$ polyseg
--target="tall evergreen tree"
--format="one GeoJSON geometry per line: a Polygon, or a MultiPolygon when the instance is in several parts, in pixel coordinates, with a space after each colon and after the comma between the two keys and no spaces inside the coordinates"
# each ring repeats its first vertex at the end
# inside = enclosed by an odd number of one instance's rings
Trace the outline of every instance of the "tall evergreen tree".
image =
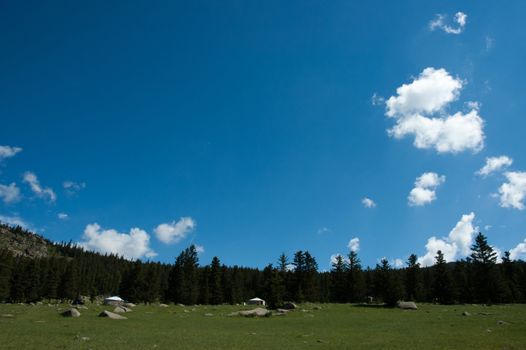
{"type": "Polygon", "coordinates": [[[342,303],[346,302],[348,298],[347,293],[347,279],[346,277],[347,267],[345,262],[343,256],[337,255],[334,262],[332,262],[331,279],[331,300],[335,302],[342,303]]]}
{"type": "Polygon", "coordinates": [[[487,239],[483,234],[479,232],[471,248],[472,252],[470,256],[470,260],[473,266],[474,280],[475,302],[488,303],[498,301],[498,292],[500,288],[496,269],[494,268],[497,260],[497,254],[492,247],[488,244],[487,239]]]}
{"type": "Polygon", "coordinates": [[[347,273],[347,285],[348,291],[347,296],[347,300],[351,302],[360,302],[364,300],[365,294],[365,286],[364,277],[361,268],[360,260],[358,257],[357,252],[350,250],[348,257],[349,259],[347,273]]]}
{"type": "Polygon", "coordinates": [[[418,263],[418,259],[415,254],[411,254],[408,259],[407,263],[407,267],[405,271],[405,289],[406,293],[405,298],[408,300],[421,300],[421,295],[422,285],[421,281],[420,264],[418,263]]]}
{"type": "Polygon", "coordinates": [[[440,303],[445,304],[450,304],[453,302],[454,298],[452,281],[449,270],[443,254],[439,249],[435,258],[435,264],[433,268],[434,275],[433,288],[434,293],[433,294],[434,298],[440,303]]]}

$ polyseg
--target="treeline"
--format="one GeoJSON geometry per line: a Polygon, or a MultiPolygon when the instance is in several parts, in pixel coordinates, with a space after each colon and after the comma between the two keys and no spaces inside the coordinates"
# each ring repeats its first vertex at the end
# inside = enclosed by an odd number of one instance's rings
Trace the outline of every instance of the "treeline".
{"type": "Polygon", "coordinates": [[[0,302],[34,302],[44,300],[72,301],[84,295],[94,300],[99,296],[118,295],[127,300],[138,303],[168,302],[188,304],[238,304],[256,296],[265,299],[270,306],[279,306],[283,301],[310,302],[377,302],[392,305],[399,300],[446,303],[526,303],[526,264],[522,261],[511,261],[506,251],[501,263],[497,263],[497,255],[488,243],[484,235],[479,234],[473,244],[471,256],[464,260],[447,264],[441,251],[437,253],[435,265],[428,267],[420,267],[414,254],[409,257],[406,268],[394,269],[385,258],[374,268],[362,269],[357,252],[350,252],[347,257],[337,256],[330,272],[320,272],[315,258],[307,251],[298,251],[290,259],[283,253],[274,264],[269,264],[263,270],[236,266],[227,267],[215,256],[208,265],[201,266],[194,245],[182,251],[173,264],[166,264],[155,262],[128,261],[116,255],[104,255],[87,251],[70,243],[53,244],[51,251],[55,254],[44,258],[31,258],[14,255],[6,249],[0,251],[0,302]]]}

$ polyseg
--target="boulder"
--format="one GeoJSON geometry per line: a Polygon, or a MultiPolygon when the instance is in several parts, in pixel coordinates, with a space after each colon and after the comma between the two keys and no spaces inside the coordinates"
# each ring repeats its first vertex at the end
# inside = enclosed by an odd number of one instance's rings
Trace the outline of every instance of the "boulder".
{"type": "Polygon", "coordinates": [[[131,312],[132,310],[124,306],[118,306],[112,311],[115,313],[122,313],[131,312]]]}
{"type": "Polygon", "coordinates": [[[166,304],[165,304],[159,304],[159,308],[160,307],[166,308],[170,306],[166,304]]]}
{"type": "Polygon", "coordinates": [[[410,301],[400,301],[397,303],[397,307],[404,310],[417,310],[418,308],[416,304],[414,302],[410,301]]]}
{"type": "Polygon", "coordinates": [[[291,302],[287,302],[283,304],[282,309],[291,310],[293,310],[297,308],[297,305],[291,302]]]}
{"type": "Polygon", "coordinates": [[[72,309],[67,310],[61,313],[62,316],[67,317],[80,317],[81,315],[81,314],[76,308],[72,308],[72,309]]]}
{"type": "Polygon", "coordinates": [[[118,314],[108,311],[105,310],[99,314],[99,317],[106,317],[112,319],[120,320],[124,319],[128,319],[127,318],[118,314]]]}
{"type": "Polygon", "coordinates": [[[131,308],[136,307],[136,304],[128,302],[126,303],[124,303],[123,306],[127,308],[131,308]]]}
{"type": "Polygon", "coordinates": [[[256,309],[240,311],[237,313],[241,316],[248,317],[267,317],[271,315],[272,314],[269,310],[262,308],[254,308],[256,309]]]}
{"type": "Polygon", "coordinates": [[[465,311],[461,314],[464,316],[471,316],[471,314],[469,312],[465,311]]]}

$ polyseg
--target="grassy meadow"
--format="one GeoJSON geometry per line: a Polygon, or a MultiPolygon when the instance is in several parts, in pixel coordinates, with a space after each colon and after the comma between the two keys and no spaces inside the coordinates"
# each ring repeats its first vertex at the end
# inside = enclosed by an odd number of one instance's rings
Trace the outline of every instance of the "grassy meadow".
{"type": "Polygon", "coordinates": [[[78,318],[67,318],[60,316],[59,312],[68,309],[65,305],[54,306],[42,305],[20,305],[0,304],[0,349],[249,349],[475,349],[526,349],[526,305],[500,305],[492,306],[470,305],[420,305],[417,311],[363,307],[358,307],[347,304],[302,304],[298,309],[284,316],[273,316],[266,318],[247,318],[227,315],[247,307],[237,306],[200,306],[186,307],[170,305],[166,307],[138,305],[133,311],[125,314],[128,320],[115,320],[97,317],[102,310],[113,311],[111,307],[88,305],[88,310],[79,310],[83,314],[78,318]],[[470,315],[462,316],[466,310],[470,315]]]}

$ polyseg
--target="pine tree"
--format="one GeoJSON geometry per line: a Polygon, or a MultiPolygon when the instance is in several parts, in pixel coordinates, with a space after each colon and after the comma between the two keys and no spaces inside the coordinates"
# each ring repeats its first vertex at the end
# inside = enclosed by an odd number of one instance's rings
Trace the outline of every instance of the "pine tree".
{"type": "Polygon", "coordinates": [[[347,267],[345,262],[343,256],[337,255],[334,262],[332,263],[331,278],[331,300],[335,302],[342,303],[347,302],[347,288],[346,277],[347,267]]]}
{"type": "Polygon", "coordinates": [[[349,258],[347,274],[347,285],[348,291],[347,296],[347,300],[351,302],[359,302],[364,300],[365,292],[365,284],[362,270],[361,269],[360,259],[359,259],[356,251],[350,251],[348,256],[349,258]]]}
{"type": "Polygon", "coordinates": [[[214,257],[211,263],[210,269],[209,282],[209,289],[211,293],[211,304],[216,305],[223,303],[223,295],[221,275],[221,266],[220,261],[218,257],[214,257]]]}
{"type": "Polygon", "coordinates": [[[11,286],[11,278],[13,266],[13,258],[12,254],[7,251],[2,250],[0,253],[0,303],[9,299],[11,286]]]}
{"type": "Polygon", "coordinates": [[[479,232],[475,239],[475,241],[471,248],[472,252],[470,256],[470,261],[473,267],[474,287],[474,292],[475,301],[481,303],[488,303],[497,301],[500,287],[497,274],[497,270],[494,268],[497,260],[497,254],[492,247],[488,244],[487,239],[483,234],[479,232]]]}
{"type": "Polygon", "coordinates": [[[435,258],[435,264],[433,268],[434,275],[433,288],[434,293],[434,297],[439,303],[446,304],[450,304],[454,301],[452,280],[443,254],[439,249],[435,258]]]}
{"type": "Polygon", "coordinates": [[[418,263],[418,259],[415,254],[411,254],[408,259],[407,264],[407,268],[405,271],[405,284],[406,296],[405,296],[407,300],[421,300],[421,292],[422,286],[421,281],[420,264],[418,263]]]}

